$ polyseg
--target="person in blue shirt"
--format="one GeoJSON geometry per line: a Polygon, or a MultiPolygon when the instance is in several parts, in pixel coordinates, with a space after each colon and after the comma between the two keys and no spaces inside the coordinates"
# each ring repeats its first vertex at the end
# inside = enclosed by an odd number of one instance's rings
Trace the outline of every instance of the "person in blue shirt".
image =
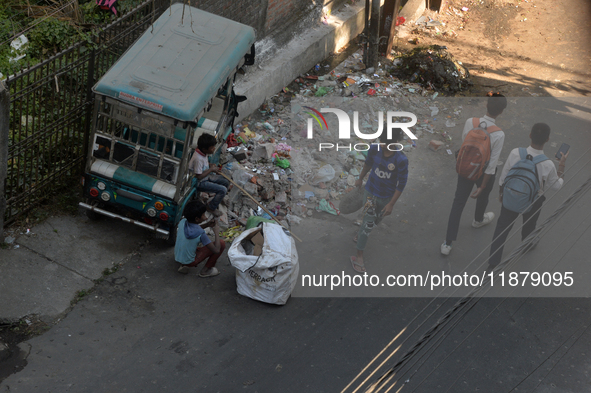
{"type": "Polygon", "coordinates": [[[184,210],[184,217],[178,224],[176,241],[174,253],[176,261],[182,265],[178,268],[179,273],[186,274],[189,272],[189,267],[197,267],[198,264],[207,259],[206,263],[199,273],[199,277],[211,277],[216,276],[221,273],[215,266],[216,262],[223,252],[225,248],[225,242],[219,236],[220,229],[217,220],[213,220],[203,226],[198,225],[207,219],[205,214],[207,209],[206,205],[198,201],[191,201],[186,206],[184,210]],[[215,234],[215,238],[213,243],[209,238],[203,229],[208,227],[212,227],[215,234]]]}
{"type": "Polygon", "coordinates": [[[398,144],[403,138],[403,131],[399,129],[393,129],[391,139],[388,139],[386,131],[380,137],[380,144],[373,144],[369,150],[364,166],[356,183],[355,187],[362,187],[364,177],[369,173],[369,177],[365,187],[364,198],[366,202],[364,207],[366,211],[360,228],[354,239],[357,245],[357,252],[355,256],[351,256],[350,260],[354,270],[360,273],[366,272],[363,253],[370,233],[383,217],[390,215],[396,202],[405,188],[408,176],[408,159],[401,150],[402,145],[398,144]]]}

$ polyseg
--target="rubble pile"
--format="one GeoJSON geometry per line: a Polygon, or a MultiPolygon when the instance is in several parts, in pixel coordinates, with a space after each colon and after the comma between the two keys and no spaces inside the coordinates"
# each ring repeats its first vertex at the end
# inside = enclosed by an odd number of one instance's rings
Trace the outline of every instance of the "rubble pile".
{"type": "MultiPolygon", "coordinates": [[[[411,112],[417,116],[417,124],[411,128],[419,139],[426,139],[424,146],[428,148],[429,140],[436,141],[437,148],[445,152],[451,138],[448,131],[459,121],[462,108],[448,108],[438,100],[437,87],[451,91],[467,86],[467,72],[445,51],[428,48],[398,60],[407,64],[417,64],[421,76],[412,82],[403,81],[381,64],[378,69],[365,68],[361,53],[355,53],[331,71],[328,66],[318,65],[308,73],[297,78],[276,95],[269,98],[257,111],[234,126],[234,133],[229,136],[221,162],[225,173],[249,195],[234,187],[225,199],[222,223],[226,225],[223,235],[228,241],[242,233],[248,217],[257,216],[266,219],[272,219],[257,203],[261,204],[287,228],[316,213],[338,215],[341,197],[353,190],[362,170],[367,153],[361,149],[337,149],[319,150],[319,143],[345,143],[338,138],[338,119],[333,115],[326,116],[326,127],[315,127],[313,138],[308,138],[307,123],[311,116],[308,108],[340,108],[354,121],[354,113],[358,112],[357,127],[362,134],[372,134],[379,128],[378,112],[399,111],[411,112]],[[436,69],[421,68],[418,59],[438,59],[431,62],[436,69]],[[451,80],[446,75],[457,71],[459,77],[451,80]],[[424,83],[429,77],[440,78],[431,83],[424,83]]],[[[406,139],[402,142],[405,154],[410,157],[417,147],[417,140],[406,139]]],[[[353,145],[374,142],[354,136],[352,125],[351,132],[353,139],[345,142],[353,145]]]]}
{"type": "Polygon", "coordinates": [[[469,73],[467,69],[450,54],[445,46],[432,45],[428,47],[419,47],[414,49],[408,53],[402,55],[394,60],[394,67],[391,71],[392,75],[404,80],[419,83],[423,86],[427,86],[433,89],[448,92],[457,92],[468,88],[472,83],[469,78],[469,73]]]}

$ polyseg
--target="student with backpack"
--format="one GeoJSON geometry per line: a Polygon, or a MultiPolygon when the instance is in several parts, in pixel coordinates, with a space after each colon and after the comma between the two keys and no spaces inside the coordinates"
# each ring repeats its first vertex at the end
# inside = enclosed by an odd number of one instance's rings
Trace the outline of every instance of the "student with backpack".
{"type": "MultiPolygon", "coordinates": [[[[559,190],[562,186],[566,159],[568,154],[561,154],[558,172],[550,159],[545,156],[543,150],[544,144],[549,141],[550,128],[546,123],[536,123],[530,133],[531,145],[527,148],[518,148],[511,150],[499,179],[500,191],[499,198],[502,203],[501,212],[496,226],[490,251],[489,270],[497,266],[501,261],[505,241],[513,225],[519,214],[523,214],[523,223],[521,237],[523,242],[535,229],[545,197],[543,193],[548,189],[559,190]]],[[[534,249],[536,242],[532,245],[528,250],[534,249]]]]}
{"type": "Polygon", "coordinates": [[[495,123],[497,117],[503,112],[507,105],[507,100],[503,95],[496,93],[488,98],[486,115],[481,118],[471,118],[466,121],[462,136],[463,143],[457,154],[456,170],[458,174],[458,181],[454,199],[448,221],[446,239],[440,247],[441,254],[448,256],[452,248],[452,242],[457,239],[462,212],[469,197],[477,199],[475,212],[472,227],[479,228],[488,224],[494,219],[494,213],[490,212],[485,213],[488,202],[488,198],[494,184],[497,163],[503,146],[505,134],[495,123]],[[477,189],[472,193],[475,184],[477,189]]]}

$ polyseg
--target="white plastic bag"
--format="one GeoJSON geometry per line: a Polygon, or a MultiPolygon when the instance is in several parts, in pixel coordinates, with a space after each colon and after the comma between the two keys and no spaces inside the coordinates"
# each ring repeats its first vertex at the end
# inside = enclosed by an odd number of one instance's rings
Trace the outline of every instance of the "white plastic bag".
{"type": "Polygon", "coordinates": [[[299,265],[297,251],[293,237],[287,235],[281,226],[264,222],[262,228],[264,240],[261,256],[247,255],[241,242],[255,232],[260,231],[262,227],[257,227],[246,230],[234,240],[228,252],[228,257],[232,266],[236,268],[236,278],[238,294],[267,303],[282,305],[286,303],[296,284],[299,272],[299,265]]]}
{"type": "Polygon", "coordinates": [[[242,169],[236,169],[232,174],[232,179],[241,186],[243,187],[244,185],[250,181],[250,180],[254,175],[242,169]]]}
{"type": "Polygon", "coordinates": [[[315,185],[321,182],[327,182],[331,180],[335,177],[336,173],[334,169],[330,164],[327,164],[320,168],[318,172],[313,179],[312,178],[311,184],[315,185]]]}

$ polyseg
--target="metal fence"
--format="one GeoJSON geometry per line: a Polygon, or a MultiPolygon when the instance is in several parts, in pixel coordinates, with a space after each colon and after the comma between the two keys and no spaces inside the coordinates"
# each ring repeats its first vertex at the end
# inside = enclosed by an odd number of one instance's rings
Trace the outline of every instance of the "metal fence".
{"type": "Polygon", "coordinates": [[[149,0],[98,32],[93,43],[81,42],[58,54],[7,79],[6,83],[10,96],[9,133],[7,173],[5,185],[6,208],[4,216],[5,224],[14,221],[17,217],[60,188],[63,181],[75,177],[81,173],[86,155],[91,124],[92,106],[91,87],[117,60],[170,4],[169,0],[149,0]]]}

